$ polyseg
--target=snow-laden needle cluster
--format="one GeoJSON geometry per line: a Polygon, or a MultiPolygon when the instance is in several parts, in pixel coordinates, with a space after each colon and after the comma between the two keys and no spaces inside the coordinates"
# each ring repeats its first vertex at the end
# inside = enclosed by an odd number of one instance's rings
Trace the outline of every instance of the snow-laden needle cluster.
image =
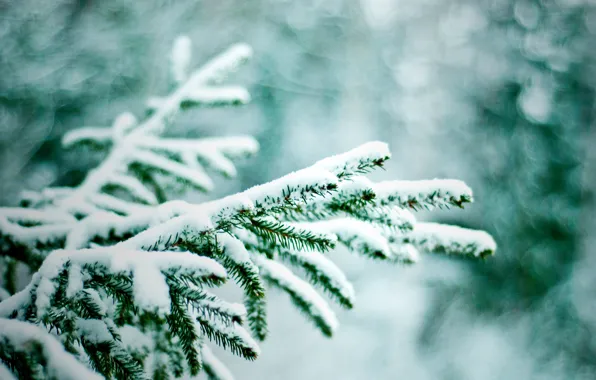
{"type": "Polygon", "coordinates": [[[251,137],[188,140],[161,137],[175,113],[188,107],[246,104],[250,97],[244,88],[219,85],[225,77],[250,56],[250,48],[238,44],[194,72],[187,71],[191,60],[189,38],[181,37],[175,42],[171,62],[176,88],[168,95],[149,100],[150,115],[141,122],[129,113],[118,116],[110,128],[87,127],[72,131],[62,139],[65,146],[88,144],[108,150],[107,158],[75,188],[50,188],[38,193],[24,193],[23,207],[0,209],[0,241],[5,270],[0,312],[0,374],[7,378],[74,378],[76,372],[87,378],[162,378],[194,376],[203,370],[210,379],[228,379],[232,376],[207,345],[215,344],[251,361],[260,354],[258,342],[267,337],[267,287],[280,288],[309,320],[326,336],[332,336],[339,324],[328,300],[350,309],[356,296],[351,282],[325,253],[340,246],[356,254],[390,262],[415,263],[422,251],[482,257],[495,253],[495,243],[487,233],[450,226],[417,222],[412,211],[463,205],[472,201],[472,192],[462,181],[450,180],[371,182],[365,174],[383,166],[391,154],[386,144],[372,141],[345,153],[333,156],[273,181],[218,200],[197,204],[167,199],[172,182],[205,191],[213,189],[210,171],[233,177],[236,173],[233,159],[255,153],[258,145],[251,137]],[[244,291],[243,303],[227,302],[210,291],[231,279],[244,291]],[[28,265],[35,272],[28,286],[17,292],[14,280],[18,262],[28,265]]]}

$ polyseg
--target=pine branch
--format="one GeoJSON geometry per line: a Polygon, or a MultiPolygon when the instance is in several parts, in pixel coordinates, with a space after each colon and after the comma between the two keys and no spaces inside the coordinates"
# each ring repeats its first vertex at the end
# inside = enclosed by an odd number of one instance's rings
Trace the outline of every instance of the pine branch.
{"type": "MultiPolygon", "coordinates": [[[[158,169],[167,174],[190,182],[202,189],[208,190],[212,187],[210,178],[202,171],[199,159],[226,176],[234,176],[235,169],[231,159],[254,153],[259,146],[250,138],[217,139],[189,140],[180,145],[178,140],[162,139],[156,137],[163,131],[165,122],[178,110],[185,99],[197,95],[197,91],[210,96],[211,101],[216,102],[220,99],[229,100],[232,94],[243,92],[237,88],[218,88],[213,86],[250,56],[250,49],[243,45],[238,45],[193,73],[166,98],[149,118],[140,123],[130,112],[119,115],[110,128],[81,128],[66,135],[62,142],[67,147],[88,142],[112,146],[109,155],[97,168],[90,173],[80,186],[70,189],[47,189],[37,194],[29,192],[25,196],[28,206],[44,208],[42,210],[0,209],[0,236],[14,246],[31,247],[20,251],[31,252],[35,245],[53,243],[46,251],[63,246],[62,241],[76,225],[76,220],[71,217],[58,225],[50,227],[56,220],[46,220],[51,215],[59,216],[71,214],[80,218],[105,210],[119,214],[127,215],[144,210],[142,205],[136,203],[154,204],[162,197],[154,183],[146,179],[144,184],[134,172],[144,165],[158,169]],[[120,188],[130,195],[130,200],[122,200],[105,193],[113,188],[120,188]],[[179,162],[167,158],[173,154],[178,157],[179,162]]],[[[29,256],[23,258],[23,262],[31,263],[34,270],[40,263],[29,256]]]]}
{"type": "Polygon", "coordinates": [[[317,233],[307,228],[302,228],[289,224],[281,222],[272,217],[252,218],[246,227],[260,238],[269,243],[290,249],[298,250],[327,251],[335,246],[335,240],[333,235],[317,233]]]}
{"type": "Polygon", "coordinates": [[[168,319],[171,333],[179,338],[181,346],[183,350],[190,369],[190,374],[196,376],[201,369],[202,365],[200,361],[197,342],[199,341],[198,333],[195,329],[195,324],[192,317],[188,312],[188,308],[184,303],[182,297],[170,286],[171,310],[168,319]]]}
{"type": "Polygon", "coordinates": [[[348,281],[343,273],[334,263],[318,252],[305,252],[285,250],[279,250],[279,257],[295,266],[303,269],[309,281],[313,284],[323,289],[326,293],[343,307],[350,310],[353,306],[355,296],[352,284],[348,281]]]}
{"type": "MultiPolygon", "coordinates": [[[[88,195],[99,193],[122,165],[128,165],[134,162],[146,163],[146,159],[167,171],[173,168],[179,172],[175,165],[161,165],[159,158],[156,163],[155,157],[149,156],[147,152],[140,154],[136,148],[138,143],[157,135],[163,131],[165,122],[180,108],[182,102],[195,91],[205,85],[218,82],[243,61],[250,57],[250,49],[243,45],[238,45],[213,60],[189,76],[188,80],[182,84],[166,98],[149,118],[140,124],[128,114],[124,114],[117,118],[112,128],[114,145],[109,155],[101,165],[88,175],[85,181],[70,194],[64,202],[75,199],[85,199],[88,195]]],[[[72,143],[74,139],[67,135],[65,139],[72,143]]]]}
{"type": "Polygon", "coordinates": [[[339,324],[333,312],[314,286],[347,309],[354,305],[354,289],[342,271],[324,253],[340,244],[359,255],[399,263],[416,263],[420,251],[484,257],[494,253],[497,245],[487,233],[416,221],[408,209],[460,206],[473,200],[471,190],[461,182],[452,180],[371,182],[363,175],[382,167],[391,154],[385,143],[371,142],[265,184],[214,201],[198,204],[176,201],[165,202],[175,184],[209,191],[213,186],[209,170],[230,177],[236,175],[234,160],[254,153],[259,147],[251,137],[195,139],[164,138],[160,136],[175,113],[190,106],[221,106],[247,103],[249,96],[244,88],[215,86],[250,55],[250,48],[239,44],[194,72],[188,72],[191,54],[189,38],[180,37],[173,48],[172,72],[175,88],[168,96],[150,99],[150,115],[140,122],[129,112],[118,116],[110,128],[87,127],[65,135],[64,146],[89,145],[110,149],[106,159],[76,188],[48,188],[39,193],[27,192],[23,198],[23,208],[0,208],[0,248],[7,270],[3,273],[8,294],[1,293],[0,316],[21,329],[37,329],[32,343],[0,327],[0,371],[28,378],[51,378],[53,369],[46,347],[57,344],[65,362],[79,360],[107,378],[167,378],[198,374],[202,369],[211,379],[228,379],[232,376],[205,344],[206,339],[251,361],[259,355],[259,347],[242,325],[246,322],[259,341],[267,336],[267,307],[264,282],[287,293],[298,309],[326,336],[332,336],[339,324]],[[244,305],[228,303],[206,290],[221,285],[230,277],[244,290],[244,305]],[[25,262],[36,272],[27,288],[17,293],[14,278],[17,262],[25,262]],[[307,280],[294,275],[282,262],[298,267],[307,280]],[[47,331],[57,335],[61,341],[47,338],[47,331]]]}
{"type": "Polygon", "coordinates": [[[493,255],[496,250],[496,243],[490,235],[483,231],[470,230],[459,227],[432,223],[418,223],[414,231],[405,238],[405,242],[410,242],[426,252],[451,254],[458,255],[469,256],[477,258],[484,258],[488,256],[493,255]]]}
{"type": "Polygon", "coordinates": [[[255,360],[260,353],[260,349],[247,332],[236,323],[232,323],[229,325],[224,325],[215,320],[204,317],[200,315],[196,315],[196,320],[202,333],[210,340],[225,349],[229,349],[231,352],[248,360],[255,360]]]}
{"type": "Polygon", "coordinates": [[[386,143],[378,142],[370,142],[359,147],[349,152],[326,158],[317,163],[318,166],[334,173],[338,178],[347,179],[353,176],[367,173],[378,168],[382,168],[384,163],[392,156],[386,143]]]}
{"type": "Polygon", "coordinates": [[[352,251],[367,257],[385,259],[390,258],[391,254],[386,237],[378,226],[352,218],[338,218],[332,220],[308,223],[311,228],[334,234],[337,238],[337,240],[352,251]]]}
{"type": "Polygon", "coordinates": [[[331,337],[339,325],[335,315],[326,302],[309,284],[296,276],[288,269],[284,266],[274,261],[268,259],[255,256],[255,260],[261,271],[261,275],[266,279],[274,286],[283,290],[290,296],[292,301],[303,314],[310,319],[319,330],[327,337],[331,337]]]}
{"type": "Polygon", "coordinates": [[[433,179],[435,180],[413,181],[387,181],[375,184],[374,190],[377,195],[376,202],[381,205],[397,205],[404,208],[410,208],[414,210],[424,209],[431,209],[436,207],[445,208],[452,206],[463,208],[463,204],[472,202],[473,198],[471,189],[461,181],[455,180],[445,180],[433,179]]]}
{"type": "Polygon", "coordinates": [[[214,295],[202,294],[200,288],[193,292],[180,281],[187,281],[198,286],[213,282],[213,278],[224,275],[223,269],[210,259],[183,252],[128,252],[117,249],[102,249],[81,251],[57,251],[51,254],[41,267],[32,290],[34,297],[29,301],[35,308],[36,320],[42,321],[49,329],[57,331],[63,339],[66,346],[81,345],[97,371],[105,376],[130,377],[139,378],[145,376],[142,368],[118,342],[117,330],[112,323],[134,323],[134,315],[144,315],[145,321],[152,321],[149,325],[140,321],[142,326],[160,325],[167,321],[170,333],[179,338],[192,375],[197,374],[201,367],[198,350],[200,340],[195,320],[201,320],[201,331],[217,342],[248,358],[256,357],[258,349],[237,324],[242,321],[245,311],[221,302],[214,295]],[[105,305],[99,293],[103,289],[118,305],[114,321],[106,313],[105,305]],[[160,268],[165,273],[169,310],[165,310],[159,283],[160,274],[155,276],[152,268],[160,268]],[[134,310],[126,316],[122,309],[134,310]],[[151,298],[145,298],[146,291],[151,291],[151,298]],[[74,276],[73,272],[86,272],[74,276]],[[145,282],[150,276],[152,284],[145,282]]]}
{"type": "MultiPolygon", "coordinates": [[[[86,301],[84,311],[65,301],[80,293],[85,284],[72,286],[80,281],[67,272],[76,267],[89,273],[86,284],[97,291],[101,289],[118,302],[114,321],[121,324],[134,323],[136,314],[151,315],[152,325],[163,327],[162,317],[168,321],[168,330],[182,342],[180,346],[192,373],[197,373],[201,367],[198,349],[200,334],[237,354],[250,359],[256,357],[258,348],[243,332],[241,325],[244,314],[217,303],[214,298],[205,296],[202,290],[189,288],[182,291],[183,284],[197,286],[215,286],[221,283],[221,275],[213,275],[214,268],[200,275],[196,272],[206,264],[187,267],[191,257],[205,256],[219,262],[224,270],[245,290],[249,324],[258,338],[263,339],[266,333],[264,290],[260,277],[289,294],[294,304],[327,336],[331,336],[337,326],[337,320],[327,304],[309,284],[297,277],[282,265],[260,254],[250,255],[245,246],[256,248],[270,257],[277,255],[302,268],[310,282],[319,286],[343,306],[352,307],[354,292],[341,271],[319,253],[334,246],[336,240],[362,255],[404,262],[415,261],[416,252],[410,242],[421,247],[430,243],[416,230],[408,232],[415,221],[409,212],[393,207],[394,213],[381,214],[376,205],[372,208],[380,217],[331,219],[317,222],[291,223],[269,216],[296,213],[327,196],[342,192],[341,197],[349,198],[349,194],[357,194],[358,202],[343,202],[353,210],[343,213],[357,215],[375,199],[367,183],[356,176],[347,176],[345,164],[340,171],[344,177],[360,183],[351,188],[340,185],[345,181],[324,170],[318,164],[272,182],[220,200],[198,205],[175,202],[160,205],[151,212],[138,212],[133,215],[107,218],[103,224],[97,225],[91,221],[78,222],[68,238],[67,244],[80,240],[76,245],[83,245],[92,238],[107,238],[135,230],[140,231],[114,247],[119,253],[119,264],[114,268],[109,247],[100,256],[92,254],[98,250],[67,251],[53,253],[57,266],[46,259],[33,289],[35,310],[45,324],[61,331],[67,346],[86,339],[78,337],[83,333],[69,326],[76,325],[77,318],[101,319],[100,306],[86,301]],[[163,254],[169,259],[148,264],[147,258],[163,254]],[[76,318],[67,318],[66,310],[77,310],[76,318]],[[150,298],[144,297],[142,289],[153,289],[150,298]],[[400,230],[395,228],[396,223],[407,233],[400,237],[400,230]],[[62,312],[47,305],[62,305],[62,312]],[[132,255],[137,249],[145,252],[132,255]],[[142,262],[132,257],[144,257],[142,262]]],[[[101,372],[117,364],[110,364],[88,344],[84,348],[101,372]]],[[[169,364],[157,371],[180,371],[169,364]]],[[[435,243],[433,250],[446,246],[435,243]]]]}
{"type": "Polygon", "coordinates": [[[45,379],[49,378],[62,379],[79,379],[83,377],[87,379],[101,379],[101,377],[90,370],[65,351],[58,341],[41,328],[25,322],[0,318],[0,360],[14,373],[20,378],[35,379],[45,379]]]}
{"type": "Polygon", "coordinates": [[[268,336],[267,317],[267,305],[265,296],[257,297],[247,294],[244,299],[244,303],[246,307],[246,315],[249,326],[253,334],[258,340],[263,341],[268,336]]]}

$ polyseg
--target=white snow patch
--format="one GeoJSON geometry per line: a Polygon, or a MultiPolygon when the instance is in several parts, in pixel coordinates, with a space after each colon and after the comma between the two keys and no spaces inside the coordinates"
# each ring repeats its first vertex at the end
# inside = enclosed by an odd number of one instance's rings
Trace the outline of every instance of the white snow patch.
{"type": "Polygon", "coordinates": [[[124,345],[126,347],[133,350],[138,351],[150,350],[153,346],[153,342],[151,338],[137,328],[133,326],[129,325],[125,325],[117,329],[121,337],[122,342],[124,345]]]}
{"type": "Polygon", "coordinates": [[[113,337],[110,333],[104,321],[95,319],[89,319],[77,318],[76,323],[76,328],[79,334],[89,341],[97,344],[98,343],[109,342],[113,340],[113,337]]]}
{"type": "Polygon", "coordinates": [[[408,236],[411,241],[425,250],[431,252],[439,250],[444,251],[449,254],[469,254],[477,257],[481,255],[492,254],[496,251],[496,243],[492,237],[487,233],[483,231],[475,230],[454,226],[435,223],[417,223],[413,232],[408,236]]]}
{"type": "Polygon", "coordinates": [[[463,182],[459,180],[447,179],[434,179],[432,180],[409,181],[401,180],[379,182],[374,185],[374,191],[377,196],[376,202],[380,204],[390,204],[396,202],[401,206],[408,207],[408,203],[413,201],[431,207],[450,204],[451,197],[458,201],[463,197],[473,198],[472,190],[463,182]]]}
{"type": "Polygon", "coordinates": [[[187,35],[180,35],[175,39],[173,46],[170,59],[171,67],[172,77],[177,83],[181,83],[186,79],[192,56],[192,41],[187,35]]]}
{"type": "Polygon", "coordinates": [[[202,345],[201,348],[202,357],[204,365],[209,367],[215,375],[218,380],[234,380],[233,376],[229,369],[215,356],[210,348],[206,345],[202,345]]]}
{"type": "Polygon", "coordinates": [[[313,167],[320,167],[337,174],[343,172],[347,172],[354,174],[358,172],[358,167],[364,162],[371,162],[377,160],[383,160],[391,157],[391,153],[387,144],[382,142],[375,141],[373,142],[369,142],[347,152],[325,158],[317,162],[313,167]]]}
{"type": "Polygon", "coordinates": [[[218,241],[223,249],[225,254],[232,259],[235,263],[243,263],[250,262],[249,254],[244,245],[241,241],[228,234],[222,233],[216,235],[218,241]]]}
{"type": "Polygon", "coordinates": [[[257,256],[256,255],[253,260],[260,268],[263,275],[279,283],[283,287],[289,289],[309,305],[309,312],[319,317],[325,322],[332,332],[336,331],[339,325],[337,318],[328,304],[316,291],[310,284],[298,277],[283,265],[271,260],[257,256]]]}
{"type": "Polygon", "coordinates": [[[19,350],[26,350],[31,344],[31,342],[40,342],[43,356],[47,359],[46,368],[50,376],[66,380],[77,380],[82,378],[86,379],[101,380],[103,377],[92,371],[82,364],[78,362],[72,354],[66,352],[60,342],[40,327],[26,322],[8,319],[0,319],[0,336],[6,339],[19,350]]]}
{"type": "Polygon", "coordinates": [[[104,144],[112,141],[112,129],[108,127],[85,127],[81,128],[78,128],[70,131],[65,134],[62,139],[62,143],[63,147],[67,148],[79,143],[84,142],[94,142],[100,144],[104,144]]]}

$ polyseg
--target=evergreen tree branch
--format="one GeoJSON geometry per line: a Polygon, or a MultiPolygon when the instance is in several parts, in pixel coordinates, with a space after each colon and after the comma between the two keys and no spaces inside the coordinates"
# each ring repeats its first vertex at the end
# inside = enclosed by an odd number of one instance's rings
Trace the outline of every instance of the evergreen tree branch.
{"type": "Polygon", "coordinates": [[[484,258],[488,256],[493,255],[496,250],[496,243],[490,235],[483,231],[472,230],[459,227],[432,223],[418,223],[415,230],[404,238],[405,242],[409,242],[427,252],[451,254],[469,256],[477,258],[484,258]]]}
{"type": "Polygon", "coordinates": [[[288,262],[297,267],[302,268],[308,279],[311,283],[321,288],[333,299],[343,307],[349,309],[353,307],[355,296],[353,286],[346,278],[344,274],[334,263],[319,252],[306,252],[286,250],[278,250],[281,259],[288,262]]]}
{"type": "Polygon", "coordinates": [[[386,181],[375,184],[374,190],[377,195],[376,202],[381,205],[397,205],[404,208],[409,208],[415,210],[423,209],[442,208],[453,206],[463,208],[463,204],[472,202],[473,198],[472,191],[466,184],[461,181],[455,180],[445,180],[433,179],[435,180],[411,181],[386,181]]]}
{"type": "Polygon", "coordinates": [[[202,370],[212,379],[228,379],[232,376],[205,344],[206,339],[250,361],[259,356],[259,347],[244,327],[245,321],[259,341],[267,336],[267,306],[263,281],[286,292],[297,307],[325,336],[332,336],[338,325],[335,314],[313,286],[317,286],[343,307],[352,308],[355,292],[343,272],[323,254],[339,243],[359,255],[400,263],[416,263],[420,251],[484,257],[494,253],[496,246],[489,234],[417,221],[408,209],[460,206],[473,200],[471,190],[461,182],[452,180],[371,182],[363,175],[381,167],[391,157],[386,143],[371,142],[344,153],[321,160],[314,165],[225,198],[199,204],[166,200],[174,182],[208,191],[214,186],[208,170],[230,177],[236,175],[234,160],[254,153],[259,145],[250,137],[195,139],[162,138],[162,134],[175,113],[190,106],[221,106],[247,103],[249,96],[244,88],[215,86],[250,55],[250,48],[240,44],[193,72],[188,72],[191,45],[187,37],[177,39],[172,55],[172,76],[176,85],[169,95],[149,100],[150,115],[140,122],[129,112],[118,116],[110,128],[86,127],[65,135],[64,146],[89,145],[110,149],[106,159],[75,188],[48,188],[39,193],[24,193],[23,208],[0,208],[0,241],[3,260],[10,264],[5,274],[7,292],[16,294],[0,301],[0,317],[42,332],[30,346],[0,328],[0,370],[28,378],[52,378],[52,367],[42,345],[57,344],[69,361],[83,362],[105,377],[128,378],[161,378],[195,376],[202,370]],[[221,285],[230,277],[244,290],[244,305],[227,303],[206,289],[221,285]],[[16,262],[24,262],[36,271],[29,285],[18,293],[14,281],[16,262]],[[301,269],[306,279],[299,278],[279,260],[301,269]],[[46,340],[47,330],[57,335],[61,341],[46,340]]]}
{"type": "Polygon", "coordinates": [[[246,294],[244,299],[244,303],[246,307],[246,316],[250,328],[253,334],[258,340],[263,341],[268,336],[267,317],[267,307],[266,296],[258,297],[250,294],[246,294]]]}
{"type": "Polygon", "coordinates": [[[0,323],[0,359],[11,372],[16,373],[18,377],[32,379],[79,379],[83,377],[87,379],[102,379],[99,375],[90,370],[65,351],[60,342],[50,335],[44,329],[25,322],[1,318],[0,323]]]}
{"type": "Polygon", "coordinates": [[[292,301],[303,314],[310,319],[319,330],[327,337],[331,337],[337,328],[338,324],[337,318],[325,300],[306,282],[296,276],[288,269],[284,266],[272,260],[263,257],[255,256],[255,260],[261,271],[261,275],[273,285],[285,291],[290,297],[292,301]]]}

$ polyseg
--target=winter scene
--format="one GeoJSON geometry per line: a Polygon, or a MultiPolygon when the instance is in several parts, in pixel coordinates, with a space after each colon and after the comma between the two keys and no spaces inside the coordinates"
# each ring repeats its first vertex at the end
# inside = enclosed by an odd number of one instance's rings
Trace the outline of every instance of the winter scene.
{"type": "Polygon", "coordinates": [[[159,0],[0,0],[0,380],[32,379],[389,380],[596,379],[596,96],[596,2],[592,0],[262,0],[251,1],[159,0]]]}

